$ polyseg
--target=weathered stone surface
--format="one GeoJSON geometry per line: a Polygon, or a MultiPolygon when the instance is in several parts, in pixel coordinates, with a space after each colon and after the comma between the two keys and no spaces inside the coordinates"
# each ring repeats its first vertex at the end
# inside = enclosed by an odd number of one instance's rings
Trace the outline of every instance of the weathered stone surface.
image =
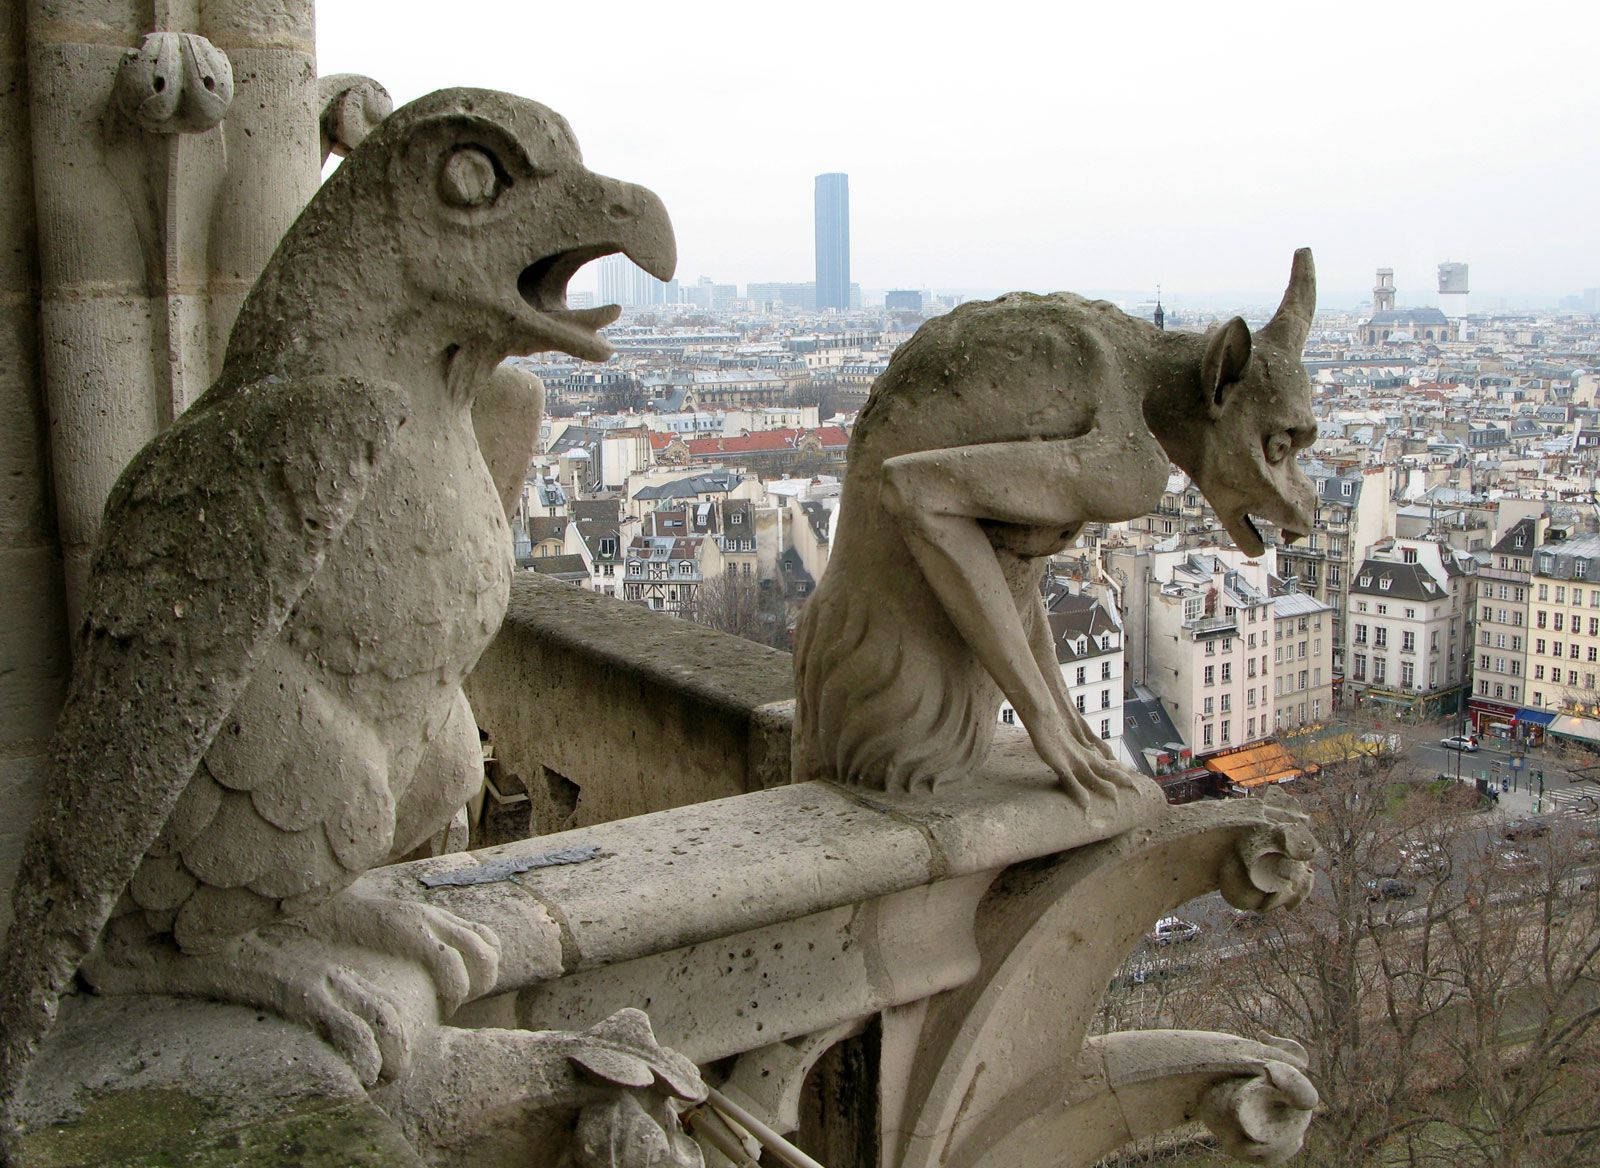
{"type": "Polygon", "coordinates": [[[970,303],[924,324],[880,376],[852,434],[840,519],[829,564],[797,627],[794,780],[831,779],[882,789],[927,787],[974,777],[990,750],[1003,694],[1067,794],[1090,816],[1144,781],[1119,767],[1073,705],[1060,674],[1038,585],[1049,556],[1069,544],[1085,522],[1130,520],[1155,508],[1172,460],[1192,476],[1236,542],[1252,556],[1263,549],[1252,513],[1297,534],[1310,529],[1315,494],[1292,456],[1315,439],[1310,385],[1298,358],[1311,324],[1315,296],[1311,254],[1299,251],[1279,313],[1254,338],[1240,317],[1205,336],[1162,332],[1111,307],[1069,294],[1010,294],[992,302],[970,303]]]}
{"type": "Polygon", "coordinates": [[[72,1000],[30,1075],[16,1107],[16,1116],[25,1126],[21,1161],[33,1168],[85,1168],[117,1165],[129,1168],[277,1168],[290,1163],[308,1168],[393,1168],[422,1164],[392,1121],[372,1104],[345,1062],[302,1027],[247,1009],[157,998],[72,1000]]]}
{"type": "Polygon", "coordinates": [[[478,734],[459,684],[500,625],[512,555],[500,493],[477,445],[473,397],[505,355],[553,349],[595,359],[610,353],[598,333],[620,310],[565,308],[565,281],[588,259],[622,249],[655,275],[671,276],[675,248],[663,207],[647,190],[588,172],[564,121],[543,106],[495,92],[454,89],[419,100],[385,120],[324,186],[279,247],[235,323],[223,375],[199,401],[137,457],[112,490],[91,575],[74,673],[55,743],[56,779],[25,856],[0,990],[0,1094],[16,1077],[60,994],[126,889],[133,898],[84,970],[98,986],[123,992],[169,992],[259,1003],[316,1025],[367,1078],[403,1072],[415,1001],[338,970],[328,949],[335,941],[405,958],[429,974],[438,998],[420,1016],[437,1018],[493,985],[500,944],[489,930],[431,905],[377,900],[349,884],[366,869],[404,855],[444,830],[483,781],[478,734]],[[187,790],[216,795],[187,805],[213,809],[209,824],[173,819],[187,790]],[[168,878],[175,858],[194,883],[168,878]],[[151,879],[135,879],[144,863],[163,866],[151,879]]]}
{"type": "Polygon", "coordinates": [[[534,828],[542,833],[604,822],[787,783],[789,717],[782,703],[792,695],[792,673],[788,654],[529,573],[517,574],[505,623],[465,686],[501,770],[525,784],[532,799],[534,828]]]}

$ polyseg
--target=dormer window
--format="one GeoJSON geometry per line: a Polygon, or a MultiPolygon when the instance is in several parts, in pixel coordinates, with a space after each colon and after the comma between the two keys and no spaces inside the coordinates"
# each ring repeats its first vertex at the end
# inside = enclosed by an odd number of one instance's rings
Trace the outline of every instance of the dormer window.
{"type": "Polygon", "coordinates": [[[1379,587],[1380,591],[1389,591],[1392,585],[1392,580],[1389,578],[1385,578],[1379,582],[1379,587]]]}
{"type": "Polygon", "coordinates": [[[1372,580],[1371,575],[1362,575],[1358,581],[1358,585],[1363,588],[1370,587],[1372,580]]]}

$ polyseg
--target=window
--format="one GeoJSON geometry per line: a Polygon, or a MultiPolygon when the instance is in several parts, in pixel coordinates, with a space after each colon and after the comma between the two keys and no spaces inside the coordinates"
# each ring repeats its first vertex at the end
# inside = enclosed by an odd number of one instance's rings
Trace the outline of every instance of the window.
{"type": "Polygon", "coordinates": [[[1532,704],[1535,706],[1539,706],[1543,705],[1543,696],[1542,691],[1532,691],[1532,704]]]}
{"type": "Polygon", "coordinates": [[[1373,661],[1373,684],[1382,685],[1386,683],[1386,659],[1382,657],[1375,657],[1373,661]]]}
{"type": "Polygon", "coordinates": [[[1214,655],[1216,650],[1215,639],[1209,639],[1204,642],[1205,651],[1206,655],[1214,655]]]}
{"type": "Polygon", "coordinates": [[[1225,713],[1231,711],[1231,694],[1225,692],[1220,695],[1220,710],[1225,713]]]}
{"type": "Polygon", "coordinates": [[[1534,671],[1535,679],[1541,681],[1545,679],[1545,666],[1541,665],[1535,665],[1534,671]]]}
{"type": "Polygon", "coordinates": [[[1231,681],[1231,662],[1224,662],[1221,666],[1221,679],[1223,683],[1227,683],[1231,681]]]}
{"type": "Polygon", "coordinates": [[[1387,629],[1383,626],[1377,626],[1374,631],[1374,646],[1377,648],[1385,648],[1387,645],[1387,629]]]}
{"type": "Polygon", "coordinates": [[[1497,698],[1504,698],[1504,688],[1503,684],[1497,683],[1493,687],[1493,696],[1497,698]]]}
{"type": "Polygon", "coordinates": [[[1353,654],[1353,679],[1357,681],[1364,681],[1366,677],[1367,659],[1364,654],[1353,654]]]}
{"type": "Polygon", "coordinates": [[[1208,696],[1203,699],[1203,716],[1210,717],[1214,712],[1214,700],[1212,696],[1208,696]]]}
{"type": "Polygon", "coordinates": [[[1401,652],[1410,653],[1415,651],[1415,642],[1414,631],[1406,630],[1402,632],[1401,652]]]}
{"type": "Polygon", "coordinates": [[[1223,743],[1229,742],[1231,738],[1231,723],[1229,719],[1222,719],[1220,726],[1220,738],[1223,743]]]}
{"type": "Polygon", "coordinates": [[[1565,586],[1557,585],[1554,590],[1554,601],[1557,603],[1566,603],[1566,590],[1565,586]]]}
{"type": "Polygon", "coordinates": [[[1408,564],[1413,564],[1417,563],[1417,550],[1413,548],[1402,548],[1402,562],[1408,564]]]}
{"type": "Polygon", "coordinates": [[[1253,717],[1248,720],[1247,727],[1247,738],[1254,738],[1256,731],[1256,721],[1253,717]]]}
{"type": "Polygon", "coordinates": [[[1383,615],[1387,613],[1387,605],[1380,603],[1376,605],[1376,614],[1383,615]]]}
{"type": "Polygon", "coordinates": [[[1103,739],[1108,739],[1111,737],[1110,728],[1110,719],[1102,719],[1100,725],[1100,737],[1103,739]]]}
{"type": "MultiPolygon", "coordinates": [[[[1542,583],[1538,585],[1538,600],[1545,601],[1549,599],[1549,594],[1548,585],[1542,583]]],[[[1546,563],[1545,567],[1548,567],[1548,563],[1546,563]]]]}
{"type": "Polygon", "coordinates": [[[1408,689],[1413,688],[1415,679],[1413,663],[1409,661],[1403,661],[1401,667],[1401,682],[1402,688],[1408,689]]]}
{"type": "Polygon", "coordinates": [[[1086,667],[1081,665],[1076,668],[1075,675],[1075,685],[1083,685],[1086,681],[1086,667]]]}
{"type": "Polygon", "coordinates": [[[1579,659],[1580,653],[1580,647],[1578,643],[1575,642],[1569,645],[1569,657],[1573,660],[1579,659]]]}
{"type": "Polygon", "coordinates": [[[1209,686],[1214,685],[1214,675],[1215,667],[1209,665],[1204,667],[1204,685],[1209,686]]]}
{"type": "Polygon", "coordinates": [[[1009,725],[1015,725],[1015,712],[1011,707],[1007,706],[1002,708],[1001,717],[1003,723],[1009,725]]]}
{"type": "Polygon", "coordinates": [[[1367,628],[1365,624],[1354,624],[1354,643],[1360,645],[1365,645],[1368,639],[1367,628]]]}
{"type": "Polygon", "coordinates": [[[1110,679],[1112,675],[1112,666],[1111,661],[1107,660],[1102,662],[1101,669],[1101,679],[1104,680],[1110,679]]]}
{"type": "Polygon", "coordinates": [[[1535,652],[1540,655],[1546,654],[1546,640],[1538,637],[1535,641],[1535,652]]]}
{"type": "Polygon", "coordinates": [[[1109,708],[1111,704],[1110,697],[1110,689],[1102,689],[1101,694],[1101,701],[1100,708],[1103,709],[1109,708]]]}
{"type": "Polygon", "coordinates": [[[1084,695],[1080,694],[1074,698],[1075,706],[1079,713],[1084,713],[1086,708],[1084,695]]]}
{"type": "Polygon", "coordinates": [[[1208,748],[1214,745],[1213,725],[1207,722],[1203,728],[1203,745],[1208,748]]]}
{"type": "Polygon", "coordinates": [[[1415,609],[1410,607],[1404,608],[1404,616],[1408,619],[1415,619],[1415,609]]]}
{"type": "Polygon", "coordinates": [[[1564,625],[1564,614],[1556,611],[1553,615],[1553,627],[1554,631],[1563,631],[1564,625]]]}
{"type": "Polygon", "coordinates": [[[1576,687],[1578,680],[1578,676],[1577,671],[1569,670],[1567,674],[1568,681],[1568,685],[1572,687],[1576,687]]]}
{"type": "Polygon", "coordinates": [[[1379,582],[1379,590],[1385,592],[1389,591],[1392,586],[1393,579],[1386,577],[1379,582]]]}
{"type": "Polygon", "coordinates": [[[1547,627],[1548,614],[1543,610],[1536,612],[1536,618],[1535,623],[1537,628],[1542,629],[1547,627]]]}
{"type": "Polygon", "coordinates": [[[1486,654],[1481,654],[1479,660],[1479,668],[1483,670],[1488,670],[1490,667],[1490,657],[1486,654]]]}
{"type": "Polygon", "coordinates": [[[1274,679],[1274,697],[1281,697],[1283,690],[1283,678],[1280,676],[1274,679]]]}
{"type": "MultiPolygon", "coordinates": [[[[1578,579],[1583,579],[1586,575],[1586,561],[1579,559],[1574,562],[1574,577],[1578,579]]],[[[1573,588],[1575,598],[1580,594],[1578,588],[1573,588]]]]}

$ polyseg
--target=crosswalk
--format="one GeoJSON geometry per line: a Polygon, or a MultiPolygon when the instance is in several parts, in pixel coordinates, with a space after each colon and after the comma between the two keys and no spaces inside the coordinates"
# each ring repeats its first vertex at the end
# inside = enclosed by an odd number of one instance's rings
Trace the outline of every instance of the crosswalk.
{"type": "Polygon", "coordinates": [[[1548,788],[1539,800],[1541,814],[1566,814],[1588,816],[1600,815],[1600,787],[1585,785],[1563,788],[1548,788]]]}

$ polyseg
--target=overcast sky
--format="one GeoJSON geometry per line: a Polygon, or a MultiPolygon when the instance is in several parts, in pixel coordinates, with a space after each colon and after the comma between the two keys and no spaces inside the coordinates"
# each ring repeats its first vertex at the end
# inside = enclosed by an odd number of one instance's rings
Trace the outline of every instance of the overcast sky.
{"type": "Polygon", "coordinates": [[[1219,4],[979,2],[938,4],[690,2],[539,3],[528,0],[318,0],[319,71],[369,73],[402,102],[442,86],[473,85],[513,91],[551,105],[570,119],[592,169],[648,185],[664,198],[678,231],[681,280],[812,280],[812,182],[820,171],[850,174],[852,278],[867,288],[1167,289],[1171,298],[1275,293],[1296,244],[1314,246],[1326,305],[1366,298],[1376,266],[1394,266],[1402,303],[1431,301],[1438,261],[1469,261],[1474,304],[1501,295],[1559,296],[1600,284],[1600,100],[1594,78],[1600,9],[1586,3],[1219,4]]]}

